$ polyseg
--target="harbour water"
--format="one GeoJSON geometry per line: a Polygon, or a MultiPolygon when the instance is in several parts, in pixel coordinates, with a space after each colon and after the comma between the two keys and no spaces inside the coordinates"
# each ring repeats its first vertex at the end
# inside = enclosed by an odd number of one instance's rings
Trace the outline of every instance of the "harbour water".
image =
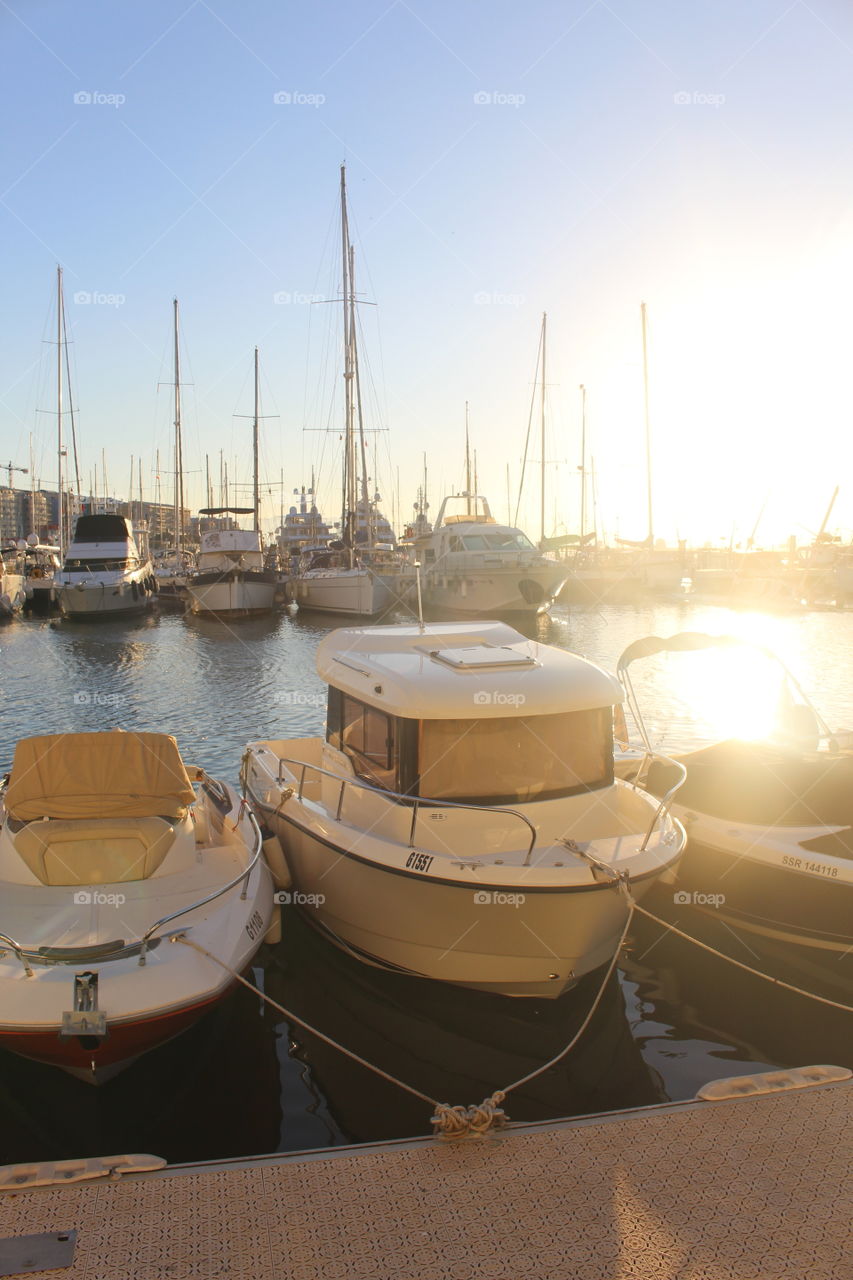
{"type": "MultiPolygon", "coordinates": [[[[174,1161],[218,1158],[428,1133],[430,1107],[355,1064],[286,1020],[243,988],[190,1032],[137,1062],[115,1080],[96,1089],[50,1068],[0,1053],[0,1163],[148,1150],[174,1161]]],[[[173,732],[186,759],[236,783],[242,748],[252,738],[321,734],[326,692],[313,667],[317,642],[334,622],[287,613],[228,626],[166,613],[139,621],[94,626],[19,620],[0,630],[0,697],[2,701],[1,765],[8,765],[19,736],[114,727],[173,732]]],[[[505,1109],[517,1120],[563,1116],[689,1097],[708,1079],[776,1066],[829,1062],[853,1067],[851,1016],[772,988],[642,920],[631,934],[624,958],[580,1044],[562,1064],[509,1098],[505,1109]]],[[[261,950],[253,978],[272,998],[395,1076],[448,1103],[474,1103],[553,1056],[574,1035],[598,987],[597,974],[557,1001],[515,1001],[379,972],[336,951],[287,907],[281,944],[261,950]]],[[[853,727],[853,692],[847,676],[853,614],[832,611],[773,616],[697,605],[686,599],[677,603],[564,610],[530,625],[532,633],[612,667],[625,646],[640,636],[689,630],[736,634],[771,648],[787,662],[832,727],[853,727]]],[[[748,654],[655,658],[635,679],[653,740],[669,749],[756,729],[773,705],[773,688],[748,654]]]]}

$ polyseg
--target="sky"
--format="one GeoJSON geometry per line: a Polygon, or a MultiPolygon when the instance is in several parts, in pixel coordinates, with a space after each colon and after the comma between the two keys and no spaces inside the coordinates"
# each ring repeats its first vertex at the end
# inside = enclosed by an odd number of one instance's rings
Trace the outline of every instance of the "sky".
{"type": "MultiPolygon", "coordinates": [[[[338,169],[345,161],[359,300],[361,364],[372,475],[387,514],[409,521],[426,454],[432,516],[445,493],[463,487],[466,402],[479,484],[499,519],[516,510],[543,312],[548,314],[545,404],[545,533],[578,532],[581,488],[581,383],[587,400],[586,507],[607,537],[645,538],[647,517],[640,302],[647,303],[654,535],[672,541],[743,543],[758,522],[759,543],[814,536],[836,486],[841,487],[827,527],[847,541],[853,533],[850,353],[853,341],[853,10],[839,0],[724,0],[701,6],[666,0],[534,0],[523,6],[500,0],[366,0],[295,5],[278,0],[0,1],[0,288],[0,458],[34,469],[44,487],[55,487],[55,270],[62,264],[83,482],[126,496],[132,458],[141,459],[144,497],[163,499],[172,497],[172,297],[180,298],[186,488],[191,506],[203,505],[206,457],[216,486],[226,460],[234,499],[251,491],[251,410],[253,347],[261,349],[263,525],[270,530],[315,468],[319,504],[330,519],[339,517],[341,396],[338,169]]],[[[536,400],[519,524],[538,537],[541,409],[536,400]]]]}

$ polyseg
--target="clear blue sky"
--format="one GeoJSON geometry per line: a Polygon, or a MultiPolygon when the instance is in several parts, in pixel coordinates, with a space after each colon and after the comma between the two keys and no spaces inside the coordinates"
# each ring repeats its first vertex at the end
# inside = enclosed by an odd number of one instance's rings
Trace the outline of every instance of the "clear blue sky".
{"type": "MultiPolygon", "coordinates": [[[[639,300],[649,304],[657,533],[705,538],[748,532],[767,493],[766,537],[816,529],[835,483],[843,485],[831,525],[849,534],[853,519],[849,353],[853,345],[853,163],[853,11],[839,0],[685,3],[508,3],[503,0],[293,5],[272,0],[123,3],[5,0],[0,6],[2,137],[0,192],[4,303],[0,317],[0,456],[26,465],[32,430],[41,481],[54,480],[53,405],[51,318],[55,263],[64,265],[85,479],[105,452],[111,491],[126,491],[131,454],[143,458],[148,497],[159,447],[166,499],[171,438],[169,388],[171,297],[181,299],[186,364],[185,447],[193,503],[206,451],[217,474],[220,449],[249,480],[249,425],[252,347],[261,346],[264,413],[264,478],[292,490],[321,462],[322,506],[337,514],[336,440],[315,430],[340,420],[333,308],[306,302],[335,290],[337,167],[346,159],[361,292],[365,359],[377,393],[367,398],[378,444],[378,481],[388,513],[398,467],[403,518],[409,516],[424,449],[428,451],[434,499],[462,478],[462,426],[467,398],[481,485],[504,514],[507,464],[517,484],[542,311],[549,312],[547,529],[578,525],[579,383],[586,383],[600,513],[608,533],[645,535],[639,300]],[[75,294],[110,295],[120,303],[74,301],[75,294]]],[[[537,534],[536,486],[529,488],[522,523],[537,534]]],[[[264,510],[271,527],[278,496],[264,510]]]]}

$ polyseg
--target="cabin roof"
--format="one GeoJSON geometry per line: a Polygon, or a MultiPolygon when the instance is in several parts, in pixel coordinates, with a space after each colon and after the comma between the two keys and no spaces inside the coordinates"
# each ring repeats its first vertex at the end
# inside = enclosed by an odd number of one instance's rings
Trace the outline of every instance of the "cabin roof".
{"type": "Polygon", "coordinates": [[[506,624],[497,621],[427,624],[422,632],[416,624],[337,629],[324,638],[317,650],[317,671],[327,683],[391,714],[417,719],[478,719],[584,710],[621,703],[624,691],[615,677],[580,656],[526,638],[506,624]]]}

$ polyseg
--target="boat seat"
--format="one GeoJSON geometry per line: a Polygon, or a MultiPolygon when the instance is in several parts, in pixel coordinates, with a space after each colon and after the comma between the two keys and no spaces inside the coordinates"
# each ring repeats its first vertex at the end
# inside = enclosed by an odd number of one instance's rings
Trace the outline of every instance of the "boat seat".
{"type": "Polygon", "coordinates": [[[15,848],[32,873],[45,885],[98,885],[142,880],[150,877],[161,864],[175,840],[175,827],[161,816],[123,819],[38,820],[27,823],[13,837],[15,848]]]}

